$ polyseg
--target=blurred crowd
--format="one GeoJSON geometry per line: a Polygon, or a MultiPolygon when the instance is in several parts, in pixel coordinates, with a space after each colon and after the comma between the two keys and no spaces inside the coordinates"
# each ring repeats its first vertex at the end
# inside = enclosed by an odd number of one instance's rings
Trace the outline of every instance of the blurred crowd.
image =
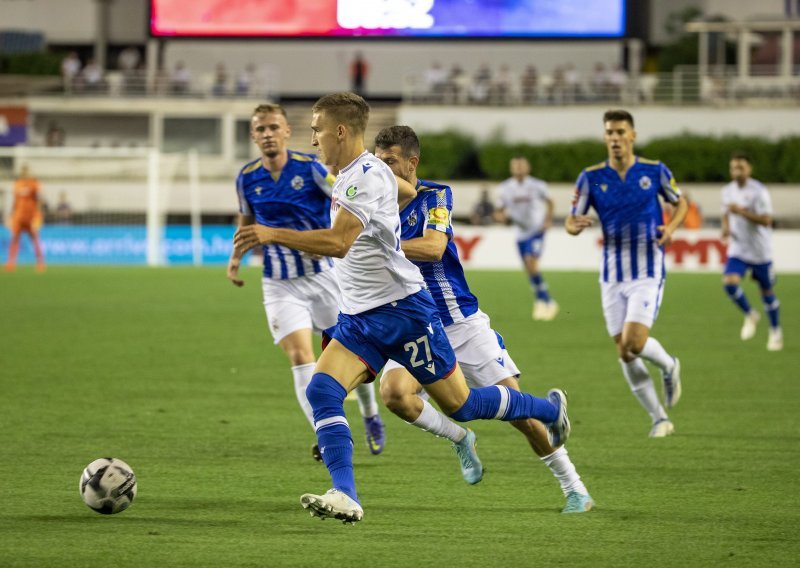
{"type": "Polygon", "coordinates": [[[259,94],[256,91],[259,80],[258,73],[255,65],[251,63],[234,73],[230,72],[223,63],[218,63],[213,73],[194,77],[192,72],[183,61],[176,62],[171,70],[161,66],[152,77],[148,77],[147,68],[137,47],[127,47],[120,52],[112,69],[104,71],[91,56],[83,62],[76,51],[70,52],[61,62],[61,72],[65,92],[73,94],[173,95],[204,95],[222,97],[232,96],[241,97],[259,94]]]}
{"type": "Polygon", "coordinates": [[[438,62],[434,62],[421,76],[412,78],[412,100],[434,104],[490,104],[494,105],[517,104],[560,104],[587,101],[611,101],[620,99],[629,81],[628,73],[620,66],[612,66],[598,61],[589,77],[585,77],[570,63],[558,66],[549,73],[540,73],[536,66],[529,64],[519,73],[514,73],[507,64],[493,70],[488,64],[480,64],[473,74],[469,74],[457,63],[447,69],[438,62]]]}

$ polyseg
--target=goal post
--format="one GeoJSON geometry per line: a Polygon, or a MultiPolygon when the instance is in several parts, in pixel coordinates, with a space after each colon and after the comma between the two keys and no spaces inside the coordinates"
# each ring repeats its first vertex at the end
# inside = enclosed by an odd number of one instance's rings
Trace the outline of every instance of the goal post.
{"type": "MultiPolygon", "coordinates": [[[[0,231],[0,259],[5,260],[9,235],[7,223],[12,208],[14,183],[24,164],[40,183],[45,225],[40,232],[47,262],[58,264],[146,264],[152,266],[171,264],[203,264],[204,248],[202,219],[200,161],[196,152],[161,153],[154,148],[57,148],[17,146],[8,148],[0,147],[0,202],[4,225],[0,231]],[[170,210],[171,201],[180,203],[181,210],[170,210]],[[169,227],[170,216],[175,224],[169,227]]],[[[24,238],[19,261],[26,262],[27,242],[24,238]]],[[[217,249],[221,249],[218,237],[214,243],[217,249]]]]}

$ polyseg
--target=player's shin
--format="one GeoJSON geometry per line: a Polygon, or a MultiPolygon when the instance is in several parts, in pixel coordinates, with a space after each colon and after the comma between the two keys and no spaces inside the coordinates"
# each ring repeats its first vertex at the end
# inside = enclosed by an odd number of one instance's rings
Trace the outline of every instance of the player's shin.
{"type": "Polygon", "coordinates": [[[469,395],[463,406],[449,416],[454,419],[463,422],[479,419],[495,419],[510,421],[528,418],[534,418],[546,424],[554,423],[559,418],[559,408],[547,399],[541,398],[500,385],[474,389],[469,389],[469,395]]]}
{"type": "Polygon", "coordinates": [[[344,413],[343,402],[347,393],[344,387],[329,375],[322,373],[315,373],[306,391],[306,395],[314,412],[315,428],[322,457],[331,475],[334,489],[342,491],[353,499],[358,501],[355,485],[352,457],[353,451],[352,435],[344,413]]]}

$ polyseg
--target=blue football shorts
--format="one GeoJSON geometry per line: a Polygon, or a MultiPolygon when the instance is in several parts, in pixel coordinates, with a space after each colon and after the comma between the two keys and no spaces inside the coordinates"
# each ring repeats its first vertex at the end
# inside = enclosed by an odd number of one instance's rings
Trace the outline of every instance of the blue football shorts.
{"type": "Polygon", "coordinates": [[[543,252],[544,240],[544,232],[539,232],[528,238],[517,242],[519,253],[521,257],[532,256],[535,258],[539,258],[543,252]]]}
{"type": "Polygon", "coordinates": [[[773,267],[772,262],[760,264],[752,264],[735,257],[729,257],[725,265],[724,274],[737,274],[743,279],[748,269],[751,271],[752,279],[757,281],[762,290],[770,290],[775,284],[777,280],[773,267]]]}
{"type": "Polygon", "coordinates": [[[432,297],[426,289],[407,297],[355,315],[339,314],[337,325],[328,331],[333,339],[338,341],[362,360],[373,375],[377,375],[389,359],[396,361],[406,368],[421,384],[430,384],[447,377],[455,370],[456,358],[445,332],[432,297]]]}

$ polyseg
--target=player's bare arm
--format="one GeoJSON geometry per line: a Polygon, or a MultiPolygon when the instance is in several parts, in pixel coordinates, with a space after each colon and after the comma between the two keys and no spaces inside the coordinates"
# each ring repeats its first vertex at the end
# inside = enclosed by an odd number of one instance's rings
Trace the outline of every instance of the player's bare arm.
{"type": "Polygon", "coordinates": [[[342,208],[337,212],[333,226],[329,229],[299,231],[290,229],[273,228],[258,224],[254,224],[239,228],[234,236],[234,245],[240,255],[247,251],[259,245],[278,244],[310,254],[343,258],[364,227],[359,219],[347,210],[342,208]]]}
{"type": "Polygon", "coordinates": [[[445,232],[434,230],[426,230],[422,237],[401,241],[401,248],[408,259],[415,261],[437,261],[441,260],[448,243],[448,238],[445,232]]]}
{"type": "Polygon", "coordinates": [[[688,203],[684,196],[680,196],[673,215],[669,224],[665,225],[661,225],[657,228],[661,232],[661,236],[656,242],[661,246],[669,245],[672,240],[672,236],[677,229],[682,223],[688,211],[688,203]]]}
{"type": "Polygon", "coordinates": [[[546,205],[547,209],[545,219],[543,225],[543,230],[545,231],[549,230],[552,226],[553,219],[554,215],[554,202],[552,198],[548,197],[546,200],[546,205]]]}
{"type": "MultiPolygon", "coordinates": [[[[234,247],[230,257],[227,269],[227,277],[236,287],[242,287],[245,282],[238,277],[238,271],[240,266],[243,253],[239,251],[234,247]]],[[[238,228],[254,224],[254,217],[249,215],[239,215],[238,224],[238,228]]]]}
{"type": "Polygon", "coordinates": [[[507,216],[505,208],[498,208],[493,212],[494,221],[501,224],[508,224],[509,222],[508,216],[507,216]]]}
{"type": "Polygon", "coordinates": [[[771,226],[772,222],[771,216],[767,214],[760,215],[750,211],[745,208],[735,204],[730,204],[728,207],[728,212],[732,214],[740,215],[749,221],[756,224],[766,226],[771,226]]]}
{"type": "Polygon", "coordinates": [[[414,185],[408,181],[400,177],[395,175],[398,185],[398,207],[401,212],[417,195],[417,191],[414,185]]]}
{"type": "Polygon", "coordinates": [[[585,229],[593,225],[595,220],[591,217],[586,215],[568,215],[565,221],[565,227],[568,233],[572,235],[578,235],[585,229]]]}

